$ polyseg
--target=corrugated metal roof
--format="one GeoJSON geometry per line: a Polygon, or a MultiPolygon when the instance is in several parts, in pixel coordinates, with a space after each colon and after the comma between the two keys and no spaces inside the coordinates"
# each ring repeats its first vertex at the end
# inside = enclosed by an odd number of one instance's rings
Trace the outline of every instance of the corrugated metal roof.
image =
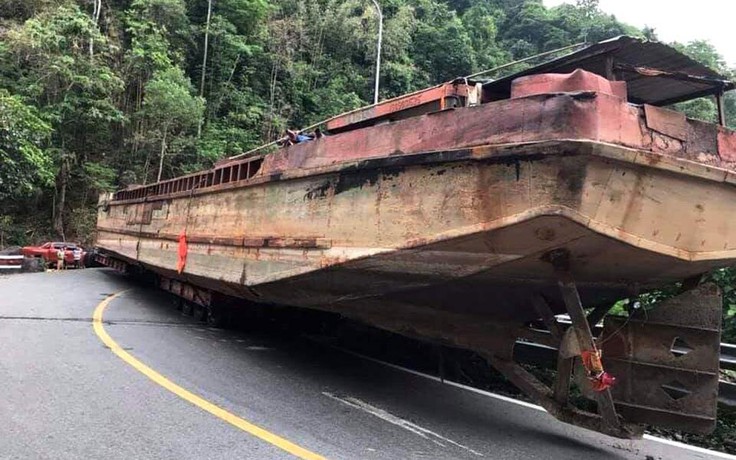
{"type": "Polygon", "coordinates": [[[577,69],[583,69],[603,76],[607,76],[607,64],[613,62],[615,79],[627,81],[629,102],[657,105],[666,105],[734,89],[734,84],[724,76],[690,58],[668,45],[627,36],[622,36],[591,45],[576,52],[503,78],[485,83],[484,90],[494,100],[509,97],[512,80],[521,76],[544,73],[569,73],[577,69]],[[656,69],[667,73],[647,75],[647,71],[640,68],[656,69]]]}

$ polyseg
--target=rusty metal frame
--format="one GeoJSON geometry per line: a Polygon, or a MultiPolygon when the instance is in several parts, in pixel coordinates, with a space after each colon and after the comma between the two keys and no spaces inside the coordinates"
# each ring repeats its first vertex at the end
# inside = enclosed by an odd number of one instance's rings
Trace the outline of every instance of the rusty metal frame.
{"type": "Polygon", "coordinates": [[[649,310],[641,308],[631,313],[628,318],[608,317],[603,330],[602,347],[605,366],[618,376],[620,381],[613,389],[612,394],[618,410],[629,420],[704,434],[712,432],[716,425],[719,382],[719,358],[722,306],[720,290],[712,283],[705,283],[663,301],[656,308],[649,310]]]}
{"type": "Polygon", "coordinates": [[[600,415],[584,411],[575,407],[567,401],[561,403],[555,399],[553,390],[515,362],[497,357],[493,353],[485,356],[490,364],[512,383],[538,403],[548,412],[556,418],[561,421],[592,430],[604,433],[618,438],[629,439],[641,437],[643,430],[641,426],[621,423],[614,427],[606,423],[600,415]]]}
{"type": "Polygon", "coordinates": [[[127,273],[128,271],[129,264],[116,258],[108,256],[107,254],[99,254],[99,253],[94,256],[95,262],[100,264],[114,269],[122,273],[127,273]]]}
{"type": "MultiPolygon", "coordinates": [[[[555,266],[559,280],[559,284],[567,310],[572,322],[572,326],[567,333],[571,339],[567,341],[563,341],[559,356],[562,363],[558,365],[558,381],[562,387],[567,382],[566,388],[560,388],[560,398],[567,400],[569,389],[570,371],[572,370],[575,357],[581,350],[596,350],[595,342],[573,278],[568,269],[560,265],[555,266]],[[565,353],[565,343],[570,343],[573,336],[576,340],[577,350],[574,356],[572,352],[565,353]]],[[[628,434],[632,431],[624,426],[616,411],[610,389],[606,389],[599,392],[591,393],[596,401],[598,407],[598,411],[602,418],[603,432],[617,432],[622,431],[628,434]]]]}
{"type": "MultiPolygon", "coordinates": [[[[559,420],[619,438],[629,439],[642,437],[644,426],[625,422],[617,413],[610,389],[597,392],[592,391],[578,358],[582,350],[597,350],[591,330],[591,320],[595,326],[610,308],[601,307],[594,309],[587,317],[574,280],[569,269],[569,255],[565,250],[547,253],[547,261],[553,265],[558,279],[558,286],[573,325],[565,330],[558,322],[549,306],[541,295],[533,299],[534,307],[548,329],[546,344],[558,347],[557,376],[552,389],[510,358],[502,351],[498,353],[490,352],[485,355],[490,364],[516,386],[559,420]],[[576,408],[570,401],[570,390],[574,374],[576,378],[576,384],[585,395],[597,403],[597,414],[576,408]]],[[[517,337],[530,338],[539,335],[519,330],[517,337]]]]}
{"type": "Polygon", "coordinates": [[[212,294],[209,290],[198,287],[186,282],[171,278],[165,277],[160,277],[159,282],[159,287],[162,289],[172,293],[188,301],[209,309],[212,305],[212,294]]]}
{"type": "Polygon", "coordinates": [[[543,257],[554,267],[562,300],[571,321],[567,329],[558,321],[549,305],[541,295],[533,299],[533,307],[549,332],[529,328],[516,331],[516,339],[527,340],[557,349],[556,378],[551,388],[514,361],[505,345],[484,353],[489,363],[510,381],[559,420],[616,437],[628,439],[641,437],[645,424],[670,427],[703,434],[711,432],[715,426],[718,389],[721,299],[719,290],[711,284],[700,284],[701,276],[685,280],[681,294],[661,302],[654,310],[641,309],[624,318],[614,316],[606,318],[600,343],[596,343],[591,330],[609,311],[610,307],[597,307],[586,315],[570,266],[570,254],[565,249],[550,251],[543,257]],[[604,348],[603,361],[620,382],[611,388],[597,385],[597,392],[580,357],[587,351],[600,355],[600,347],[604,348]],[[596,402],[597,413],[585,411],[573,405],[570,399],[570,390],[573,383],[587,399],[596,402]],[[676,349],[677,339],[683,339],[689,348],[683,351],[676,349]]]}
{"type": "Polygon", "coordinates": [[[374,122],[401,112],[429,104],[438,103],[438,110],[447,109],[445,99],[451,97],[467,97],[471,85],[457,81],[453,81],[384,101],[378,104],[360,108],[334,117],[326,121],[326,126],[329,131],[336,132],[349,128],[354,125],[369,122],[374,122]]]}

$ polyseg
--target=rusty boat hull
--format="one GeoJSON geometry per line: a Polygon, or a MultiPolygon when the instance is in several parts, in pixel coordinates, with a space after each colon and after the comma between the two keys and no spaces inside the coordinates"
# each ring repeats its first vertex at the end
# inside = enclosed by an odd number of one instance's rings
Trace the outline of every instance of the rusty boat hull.
{"type": "MultiPolygon", "coordinates": [[[[160,273],[244,299],[336,311],[394,330],[417,329],[424,322],[451,321],[514,319],[521,322],[537,317],[528,297],[543,292],[557,314],[563,312],[553,269],[544,256],[550,251],[565,247],[572,255],[571,266],[585,304],[592,306],[677,282],[736,262],[736,220],[736,175],[728,169],[663,152],[605,142],[607,136],[621,139],[621,126],[630,123],[640,141],[657,146],[648,136],[665,137],[641,124],[644,109],[623,112],[608,133],[588,118],[600,116],[593,104],[626,105],[624,101],[566,94],[514,100],[520,113],[536,108],[537,118],[526,115],[513,129],[524,133],[532,123],[538,129],[516,143],[489,144],[430,152],[401,152],[354,161],[333,162],[331,147],[349,143],[336,136],[315,142],[293,146],[266,158],[257,175],[245,180],[161,195],[105,202],[98,219],[98,245],[104,249],[160,273]],[[186,230],[189,246],[185,272],[177,274],[177,236],[186,230]],[[585,122],[596,130],[588,138],[570,140],[585,122]],[[311,168],[292,164],[313,162],[322,152],[323,162],[311,168]],[[537,126],[543,119],[554,120],[546,133],[537,126]]],[[[461,125],[467,114],[487,126],[488,137],[503,137],[495,125],[494,103],[481,107],[430,115],[392,124],[392,130],[411,132],[427,117],[446,127],[461,125]]],[[[429,335],[456,341],[437,329],[429,335]]],[[[717,145],[711,154],[712,162],[718,161],[717,145]]],[[[433,136],[446,137],[447,128],[433,136]]],[[[694,129],[693,144],[701,139],[694,129]]],[[[362,131],[386,129],[382,125],[362,131]]]]}
{"type": "Polygon", "coordinates": [[[736,132],[646,102],[648,91],[659,105],[734,88],[732,84],[666,46],[627,38],[591,46],[556,63],[563,70],[572,65],[604,70],[609,79],[580,69],[568,74],[533,74],[486,84],[457,81],[346,114],[325,123],[332,135],[260,155],[232,157],[209,170],[100,197],[96,240],[107,265],[141,269],[158,275],[160,286],[210,310],[220,301],[240,309],[258,302],[329,311],[392,331],[475,350],[515,385],[563,421],[624,438],[640,436],[643,422],[707,433],[715,427],[721,311],[720,294],[713,286],[698,285],[703,274],[736,262],[736,132]],[[643,319],[632,311],[628,320],[605,319],[603,340],[590,333],[615,301],[681,282],[683,291],[643,319]],[[512,360],[516,340],[530,340],[559,349],[556,383],[549,388],[512,360]],[[699,75],[614,64],[621,57],[639,56],[644,63],[674,62],[699,75]],[[573,380],[584,395],[597,403],[598,413],[580,411],[568,399],[573,380]],[[612,390],[598,359],[601,345],[605,367],[615,370],[620,383],[612,390]],[[692,349],[683,359],[671,349],[683,339],[692,349]],[[573,324],[566,330],[554,316],[567,312],[573,324]],[[636,74],[627,81],[614,81],[615,70],[636,74]],[[666,79],[667,86],[652,86],[647,78],[666,79]]]}

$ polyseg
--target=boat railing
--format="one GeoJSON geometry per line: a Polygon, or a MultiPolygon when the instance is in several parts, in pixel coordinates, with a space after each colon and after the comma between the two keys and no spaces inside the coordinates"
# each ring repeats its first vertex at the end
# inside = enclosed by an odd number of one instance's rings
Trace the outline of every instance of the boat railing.
{"type": "Polygon", "coordinates": [[[162,198],[167,196],[196,190],[216,187],[226,184],[246,181],[253,178],[260,170],[263,160],[263,156],[246,158],[239,161],[233,161],[206,171],[179,177],[159,182],[153,184],[116,192],[113,197],[114,201],[134,200],[153,197],[162,198]]]}

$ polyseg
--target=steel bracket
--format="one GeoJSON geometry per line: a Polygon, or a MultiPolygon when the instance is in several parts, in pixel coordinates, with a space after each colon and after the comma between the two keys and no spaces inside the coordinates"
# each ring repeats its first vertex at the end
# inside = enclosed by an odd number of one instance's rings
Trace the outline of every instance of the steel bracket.
{"type": "Polygon", "coordinates": [[[593,391],[578,357],[582,350],[596,350],[595,342],[574,281],[568,269],[566,253],[549,254],[549,260],[555,268],[558,278],[558,284],[567,310],[573,325],[564,333],[555,318],[549,305],[540,297],[534,299],[534,307],[555,339],[559,342],[559,351],[557,363],[557,376],[552,389],[515,362],[493,354],[486,354],[488,361],[512,383],[533,399],[559,420],[616,437],[627,439],[642,437],[644,426],[624,422],[617,413],[610,389],[597,392],[593,391]],[[573,373],[582,391],[597,402],[597,413],[588,412],[573,406],[569,397],[573,373]]]}
{"type": "Polygon", "coordinates": [[[641,310],[626,318],[609,316],[605,319],[602,342],[604,366],[618,379],[612,393],[616,408],[627,420],[705,434],[712,432],[715,427],[719,379],[719,359],[722,309],[720,290],[714,284],[704,284],[662,302],[650,310],[641,310]]]}

